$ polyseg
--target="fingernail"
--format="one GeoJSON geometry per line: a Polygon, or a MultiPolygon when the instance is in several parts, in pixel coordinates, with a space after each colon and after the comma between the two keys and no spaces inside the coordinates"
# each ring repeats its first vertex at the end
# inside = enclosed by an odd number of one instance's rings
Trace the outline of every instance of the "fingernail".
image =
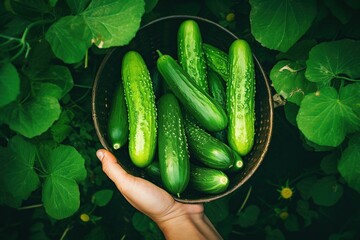
{"type": "Polygon", "coordinates": [[[102,161],[104,154],[101,150],[100,150],[96,152],[96,154],[99,160],[102,161]]]}

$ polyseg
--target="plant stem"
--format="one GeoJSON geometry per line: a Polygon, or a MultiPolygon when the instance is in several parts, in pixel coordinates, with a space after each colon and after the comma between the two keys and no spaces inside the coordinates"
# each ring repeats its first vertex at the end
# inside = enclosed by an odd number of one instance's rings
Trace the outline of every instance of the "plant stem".
{"type": "Polygon", "coordinates": [[[66,229],[64,231],[60,239],[61,240],[65,239],[65,237],[67,234],[71,229],[71,225],[68,225],[66,229]]]}
{"type": "Polygon", "coordinates": [[[41,207],[44,205],[42,204],[33,204],[35,205],[31,205],[18,208],[18,210],[24,210],[36,208],[41,207]]]}
{"type": "Polygon", "coordinates": [[[242,204],[237,212],[238,215],[240,212],[241,212],[249,198],[252,190],[252,186],[250,186],[248,191],[242,204]]]}

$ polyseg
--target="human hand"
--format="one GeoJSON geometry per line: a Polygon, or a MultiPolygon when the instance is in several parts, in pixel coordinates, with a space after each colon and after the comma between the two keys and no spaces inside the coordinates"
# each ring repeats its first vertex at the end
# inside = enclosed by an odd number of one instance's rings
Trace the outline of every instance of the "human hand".
{"type": "Polygon", "coordinates": [[[166,238],[171,239],[189,239],[190,235],[194,239],[221,239],[221,237],[208,219],[204,214],[204,209],[202,204],[185,204],[175,201],[173,197],[167,192],[154,184],[142,178],[133,176],[127,173],[118,163],[114,155],[110,152],[101,148],[96,153],[102,164],[103,171],[115,184],[118,189],[131,205],[141,212],[150,217],[160,228],[163,232],[166,238]]]}

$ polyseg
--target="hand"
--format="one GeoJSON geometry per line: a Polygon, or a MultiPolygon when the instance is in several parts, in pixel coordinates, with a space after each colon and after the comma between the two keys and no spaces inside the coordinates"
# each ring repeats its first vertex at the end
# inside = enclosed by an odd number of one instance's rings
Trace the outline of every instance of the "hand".
{"type": "Polygon", "coordinates": [[[202,204],[185,204],[175,201],[173,197],[164,190],[152,183],[142,178],[133,176],[127,173],[118,163],[114,155],[106,150],[102,149],[97,151],[97,155],[102,164],[103,171],[115,184],[119,190],[129,203],[137,209],[151,218],[160,228],[167,239],[189,239],[189,235],[193,239],[221,239],[221,237],[208,219],[204,214],[204,209],[202,204]]]}

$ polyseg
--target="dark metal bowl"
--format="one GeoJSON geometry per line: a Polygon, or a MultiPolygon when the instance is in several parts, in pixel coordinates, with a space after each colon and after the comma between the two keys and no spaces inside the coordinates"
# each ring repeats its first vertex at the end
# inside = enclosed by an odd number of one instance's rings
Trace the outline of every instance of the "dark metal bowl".
{"type": "MultiPolygon", "coordinates": [[[[130,174],[153,180],[148,178],[143,169],[138,168],[133,165],[129,158],[127,146],[119,150],[113,150],[109,142],[107,131],[108,116],[114,88],[121,80],[121,63],[124,53],[130,50],[136,50],[142,55],[150,71],[156,67],[156,61],[158,57],[156,50],[160,50],[162,53],[177,57],[177,31],[180,24],[187,19],[193,19],[198,23],[202,34],[203,42],[209,43],[226,52],[227,52],[232,42],[238,38],[232,33],[218,24],[203,18],[192,16],[177,15],[161,18],[151,22],[140,28],[135,37],[128,45],[110,50],[103,60],[99,68],[94,82],[92,96],[92,115],[96,131],[99,139],[104,148],[114,153],[118,160],[120,165],[130,174]]],[[[248,155],[244,157],[244,166],[242,170],[236,174],[230,175],[230,184],[227,191],[219,194],[213,195],[198,193],[191,190],[187,190],[182,194],[180,198],[173,196],[177,201],[187,203],[195,203],[208,202],[222,197],[231,193],[243,185],[254,173],[258,168],[262,161],[268,149],[272,133],[273,121],[273,108],[270,88],[267,77],[256,57],[254,55],[255,60],[256,80],[256,112],[255,141],[253,149],[248,155]]],[[[161,183],[154,182],[161,187],[161,183]]]]}

